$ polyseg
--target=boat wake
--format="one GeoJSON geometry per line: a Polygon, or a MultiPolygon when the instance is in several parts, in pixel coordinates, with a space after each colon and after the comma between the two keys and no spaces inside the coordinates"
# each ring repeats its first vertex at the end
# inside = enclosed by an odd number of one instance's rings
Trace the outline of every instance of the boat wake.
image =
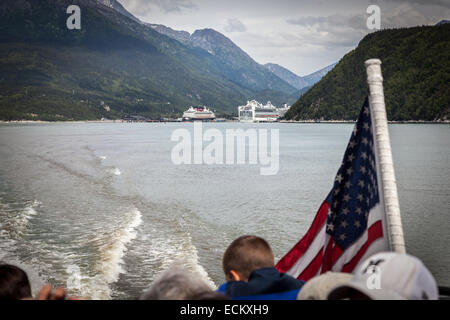
{"type": "Polygon", "coordinates": [[[42,203],[36,200],[32,202],[28,202],[22,209],[17,209],[10,205],[6,203],[1,203],[0,208],[0,216],[1,218],[0,231],[2,235],[7,236],[7,238],[16,240],[22,238],[27,232],[29,227],[29,223],[32,218],[37,214],[36,210],[42,203]]]}
{"type": "Polygon", "coordinates": [[[119,275],[126,272],[123,259],[127,250],[127,246],[137,235],[137,229],[142,222],[141,213],[138,209],[134,208],[124,215],[122,221],[120,221],[114,229],[100,234],[89,241],[89,245],[97,247],[98,251],[98,260],[95,264],[94,269],[95,276],[84,275],[79,266],[75,264],[68,264],[66,271],[68,275],[67,282],[67,288],[72,291],[84,297],[95,299],[112,299],[112,291],[109,285],[119,280],[119,275]]]}
{"type": "Polygon", "coordinates": [[[200,275],[209,286],[213,289],[217,287],[216,285],[202,265],[200,264],[198,251],[192,241],[192,239],[189,233],[178,234],[174,234],[170,236],[166,234],[156,238],[157,230],[153,230],[156,231],[152,234],[151,239],[145,239],[149,256],[146,261],[152,264],[159,264],[158,272],[155,272],[150,280],[154,280],[158,275],[159,272],[162,272],[173,265],[181,265],[191,271],[200,275]]]}
{"type": "Polygon", "coordinates": [[[121,175],[121,171],[116,167],[113,167],[115,168],[109,170],[109,174],[110,173],[117,176],[121,175]]]}

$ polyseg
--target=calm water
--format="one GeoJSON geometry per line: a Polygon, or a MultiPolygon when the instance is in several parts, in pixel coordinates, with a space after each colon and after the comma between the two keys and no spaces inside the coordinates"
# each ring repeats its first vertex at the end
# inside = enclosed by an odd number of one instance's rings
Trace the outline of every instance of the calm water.
{"type": "MultiPolygon", "coordinates": [[[[190,268],[201,272],[207,280],[216,285],[222,283],[221,257],[226,246],[235,238],[244,234],[256,234],[268,239],[279,259],[307,230],[319,206],[329,191],[354,125],[348,124],[269,124],[261,125],[230,123],[203,124],[203,129],[216,128],[224,132],[225,128],[278,128],[280,133],[280,168],[277,175],[261,177],[258,165],[174,165],[171,160],[171,149],[176,143],[169,139],[176,128],[192,129],[192,124],[145,124],[69,123],[54,124],[0,125],[0,259],[21,265],[30,275],[34,292],[45,281],[68,287],[70,294],[102,299],[119,298],[124,299],[137,298],[161,270],[180,259],[190,268]]],[[[450,125],[391,125],[390,129],[407,250],[424,261],[441,285],[450,285],[449,215],[450,199],[450,125]]]]}

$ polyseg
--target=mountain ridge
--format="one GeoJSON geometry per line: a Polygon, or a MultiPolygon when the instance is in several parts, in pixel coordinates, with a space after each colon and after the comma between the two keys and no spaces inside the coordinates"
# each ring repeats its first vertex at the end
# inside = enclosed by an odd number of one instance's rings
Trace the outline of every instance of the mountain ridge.
{"type": "Polygon", "coordinates": [[[127,10],[125,9],[121,3],[116,0],[95,0],[98,2],[102,4],[115,10],[125,16],[137,22],[141,23],[141,21],[127,10]]]}
{"type": "Polygon", "coordinates": [[[288,69],[278,64],[272,63],[268,63],[264,65],[267,69],[299,90],[309,87],[315,84],[333,68],[337,64],[334,63],[325,67],[305,76],[299,76],[294,73],[288,69]]]}
{"type": "Polygon", "coordinates": [[[186,31],[175,30],[169,27],[159,24],[144,23],[148,26],[159,32],[193,48],[199,48],[214,56],[227,67],[226,76],[243,86],[249,86],[253,89],[258,90],[265,90],[269,89],[283,92],[289,95],[296,94],[296,88],[283,79],[274,74],[268,72],[264,66],[258,63],[226,36],[216,30],[209,28],[195,30],[192,34],[186,31]]]}

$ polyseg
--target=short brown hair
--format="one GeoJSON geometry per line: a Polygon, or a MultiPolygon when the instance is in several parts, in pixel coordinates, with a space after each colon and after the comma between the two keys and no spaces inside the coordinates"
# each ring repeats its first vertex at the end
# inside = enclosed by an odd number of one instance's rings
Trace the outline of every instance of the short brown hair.
{"type": "Polygon", "coordinates": [[[256,236],[246,235],[238,238],[232,242],[226,250],[223,257],[223,269],[226,276],[230,276],[230,271],[233,270],[240,272],[242,276],[248,279],[253,271],[258,269],[274,267],[274,255],[267,241],[262,238],[256,236]]]}

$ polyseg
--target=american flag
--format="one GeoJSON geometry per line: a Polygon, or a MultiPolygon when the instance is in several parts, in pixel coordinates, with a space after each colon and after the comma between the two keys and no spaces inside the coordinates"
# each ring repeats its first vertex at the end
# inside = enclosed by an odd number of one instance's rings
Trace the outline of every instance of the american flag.
{"type": "Polygon", "coordinates": [[[304,236],[277,264],[276,268],[281,272],[285,272],[299,279],[306,281],[319,274],[329,271],[352,272],[358,263],[376,252],[388,250],[388,241],[386,235],[384,206],[377,163],[376,146],[371,118],[371,110],[367,97],[354,128],[341,165],[336,175],[332,189],[318,211],[310,228],[304,236]]]}

